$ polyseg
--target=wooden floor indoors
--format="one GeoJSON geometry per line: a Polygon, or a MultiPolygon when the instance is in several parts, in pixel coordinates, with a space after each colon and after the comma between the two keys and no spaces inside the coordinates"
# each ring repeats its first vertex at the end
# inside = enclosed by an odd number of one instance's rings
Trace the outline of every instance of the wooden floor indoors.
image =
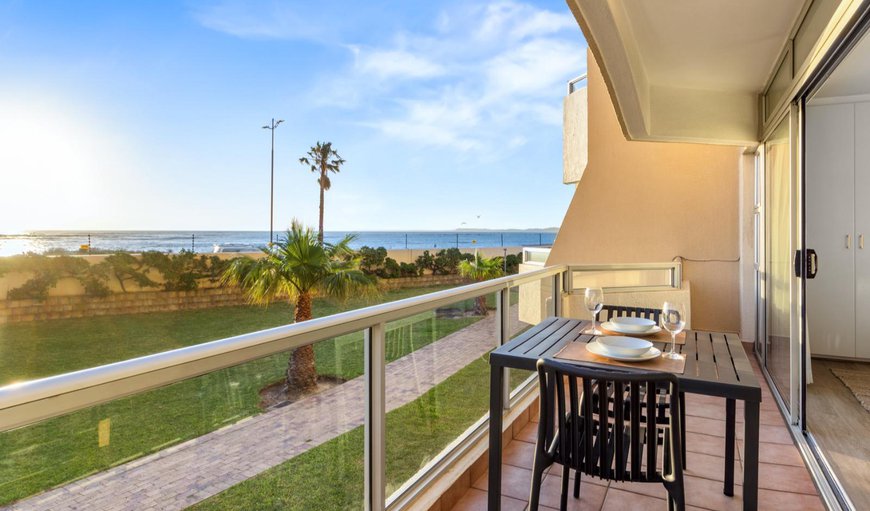
{"type": "Polygon", "coordinates": [[[812,358],[813,383],[807,386],[807,424],[809,430],[821,448],[826,458],[846,490],[856,509],[870,509],[870,432],[870,414],[862,406],[847,387],[831,373],[831,368],[870,372],[870,363],[828,360],[812,358]]]}
{"type": "MultiPolygon", "coordinates": [[[[688,509],[729,510],[742,510],[742,464],[735,478],[735,497],[726,497],[722,492],[724,461],[725,405],[722,399],[700,396],[686,396],[688,468],[685,472],[688,509]]],[[[769,391],[765,384],[761,409],[759,510],[824,510],[818,494],[769,391]]],[[[613,483],[584,478],[579,501],[569,495],[568,510],[667,510],[666,493],[661,485],[613,483]]],[[[527,507],[537,423],[529,423],[505,448],[503,462],[502,510],[521,511],[527,507]]],[[[452,509],[458,511],[486,509],[488,473],[483,473],[469,488],[452,509]]],[[[543,482],[541,510],[558,509],[560,485],[560,467],[555,464],[543,482]]],[[[742,451],[742,409],[738,406],[738,445],[736,456],[739,461],[742,451]]],[[[756,364],[755,369],[761,379],[759,370],[756,364]]]]}

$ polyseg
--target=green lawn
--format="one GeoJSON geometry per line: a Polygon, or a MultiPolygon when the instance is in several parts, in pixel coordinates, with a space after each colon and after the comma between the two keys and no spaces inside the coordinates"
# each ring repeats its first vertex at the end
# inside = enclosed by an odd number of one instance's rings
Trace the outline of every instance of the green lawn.
{"type": "MultiPolygon", "coordinates": [[[[280,354],[175,384],[0,435],[0,505],[195,437],[259,412],[257,390],[282,377],[288,355],[280,354]],[[110,426],[109,445],[99,446],[99,424],[110,426]]],[[[68,320],[0,326],[0,384],[65,372],[288,323],[292,310],[283,304],[266,308],[246,307],[68,320]]],[[[391,361],[479,320],[475,317],[437,318],[431,312],[388,325],[387,354],[391,361]]],[[[362,336],[359,332],[320,343],[315,347],[319,372],[348,379],[362,374],[362,336]]],[[[460,432],[447,432],[406,455],[415,467],[460,432]]],[[[341,306],[316,300],[314,314],[321,316],[374,303],[355,300],[341,306]]],[[[375,301],[388,301],[437,290],[428,288],[390,292],[375,301]]],[[[483,413],[476,409],[472,412],[457,411],[441,414],[461,423],[475,420],[483,413]]],[[[432,406],[425,398],[415,401],[418,414],[432,416],[432,406]]],[[[459,389],[459,393],[486,394],[486,376],[473,387],[480,389],[472,393],[459,389]]],[[[394,431],[414,431],[416,425],[405,422],[394,431]]],[[[330,446],[352,441],[335,439],[330,446]]],[[[470,309],[470,302],[460,305],[470,309]]]]}
{"type": "MultiPolygon", "coordinates": [[[[195,511],[230,510],[357,510],[362,508],[363,495],[364,445],[363,430],[361,426],[266,471],[190,508],[195,511]]],[[[414,401],[388,413],[386,423],[387,473],[387,492],[388,496],[459,435],[487,412],[489,367],[486,358],[479,358],[414,401]]],[[[519,377],[512,374],[512,384],[519,384],[519,377]]]]}

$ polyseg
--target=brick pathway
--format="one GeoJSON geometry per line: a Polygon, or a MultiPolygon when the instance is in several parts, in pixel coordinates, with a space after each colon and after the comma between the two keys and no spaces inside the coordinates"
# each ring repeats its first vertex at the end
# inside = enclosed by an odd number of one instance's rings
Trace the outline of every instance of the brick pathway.
{"type": "MultiPolygon", "coordinates": [[[[110,510],[145,509],[178,510],[203,500],[350,430],[364,424],[364,379],[359,377],[319,394],[247,419],[170,448],[15,503],[2,510],[110,510]]],[[[392,410],[410,402],[494,347],[495,317],[490,316],[468,327],[443,338],[387,365],[386,371],[387,411],[392,410]]],[[[512,313],[516,319],[516,306],[512,313]]]]}

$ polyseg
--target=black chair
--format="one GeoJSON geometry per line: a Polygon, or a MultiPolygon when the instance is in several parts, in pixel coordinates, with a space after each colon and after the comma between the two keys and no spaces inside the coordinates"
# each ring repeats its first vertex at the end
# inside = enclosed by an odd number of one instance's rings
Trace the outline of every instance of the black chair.
{"type": "MultiPolygon", "coordinates": [[[[653,320],[656,324],[660,324],[661,309],[614,305],[609,305],[605,304],[599,313],[599,317],[603,323],[617,317],[638,317],[653,320]]],[[[682,414],[680,418],[682,436],[685,440],[686,435],[685,394],[681,392],[679,396],[682,414]]],[[[682,448],[681,456],[682,454],[683,469],[687,464],[687,455],[685,450],[686,446],[684,441],[682,448]]]]}
{"type": "Polygon", "coordinates": [[[678,454],[683,443],[680,425],[681,409],[678,378],[670,373],[603,368],[565,363],[549,359],[537,362],[540,390],[540,419],[535,453],[529,511],[538,510],[542,478],[545,470],[554,463],[563,465],[560,507],[564,511],[567,507],[568,488],[570,469],[576,470],[574,497],[579,498],[581,474],[613,481],[660,483],[668,490],[669,509],[683,511],[685,507],[682,458],[678,454]]]}

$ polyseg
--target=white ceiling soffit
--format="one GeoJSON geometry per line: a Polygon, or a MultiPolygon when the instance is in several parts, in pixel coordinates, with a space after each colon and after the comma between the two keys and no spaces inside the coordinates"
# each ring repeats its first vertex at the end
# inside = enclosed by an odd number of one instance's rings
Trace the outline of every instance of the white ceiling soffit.
{"type": "Polygon", "coordinates": [[[734,145],[753,145],[758,139],[757,105],[758,98],[804,5],[802,0],[567,0],[602,68],[626,135],[629,139],[712,143],[734,145]]]}
{"type": "MultiPolygon", "coordinates": [[[[870,95],[870,33],[864,35],[858,43],[849,53],[846,57],[836,68],[828,78],[813,99],[826,98],[844,98],[852,96],[865,96],[870,95]]],[[[867,100],[866,96],[862,100],[867,100]]]]}

